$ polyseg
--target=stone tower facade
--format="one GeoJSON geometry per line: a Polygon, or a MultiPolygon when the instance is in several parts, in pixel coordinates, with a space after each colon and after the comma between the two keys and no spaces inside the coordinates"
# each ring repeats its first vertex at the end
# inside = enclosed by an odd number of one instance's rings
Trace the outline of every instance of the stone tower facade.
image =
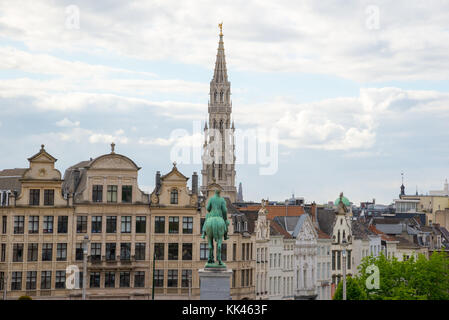
{"type": "Polygon", "coordinates": [[[231,120],[232,104],[230,97],[231,93],[231,85],[228,79],[224,50],[223,34],[220,29],[219,42],[213,78],[210,83],[210,97],[208,107],[208,120],[205,125],[204,129],[205,139],[203,147],[202,170],[202,183],[201,190],[206,197],[208,186],[214,183],[220,185],[223,190],[221,195],[229,198],[232,202],[236,202],[237,193],[235,185],[235,157],[234,134],[235,129],[233,121],[231,120]]]}

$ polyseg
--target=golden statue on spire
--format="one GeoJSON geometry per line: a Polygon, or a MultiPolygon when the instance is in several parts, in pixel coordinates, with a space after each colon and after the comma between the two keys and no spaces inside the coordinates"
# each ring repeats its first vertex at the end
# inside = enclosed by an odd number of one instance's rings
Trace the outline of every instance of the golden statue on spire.
{"type": "Polygon", "coordinates": [[[224,35],[222,34],[222,30],[223,22],[219,23],[218,25],[220,29],[220,36],[224,35]]]}

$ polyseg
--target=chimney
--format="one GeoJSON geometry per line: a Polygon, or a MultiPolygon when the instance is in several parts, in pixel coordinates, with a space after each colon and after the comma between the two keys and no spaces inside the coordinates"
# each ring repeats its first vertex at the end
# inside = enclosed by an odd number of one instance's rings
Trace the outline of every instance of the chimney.
{"type": "Polygon", "coordinates": [[[197,172],[194,172],[192,176],[192,193],[194,194],[198,194],[198,177],[197,172]]]}
{"type": "Polygon", "coordinates": [[[160,171],[157,171],[156,175],[155,184],[156,189],[158,192],[161,185],[161,176],[160,171]]]}
{"type": "Polygon", "coordinates": [[[311,209],[310,209],[312,221],[315,225],[316,226],[318,226],[317,219],[317,207],[315,202],[313,201],[311,204],[311,209]]]}

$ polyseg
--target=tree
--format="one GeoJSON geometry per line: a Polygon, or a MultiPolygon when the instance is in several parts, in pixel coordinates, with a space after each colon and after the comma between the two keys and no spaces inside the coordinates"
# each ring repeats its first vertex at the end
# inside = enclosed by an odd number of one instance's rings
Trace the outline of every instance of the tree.
{"type": "MultiPolygon", "coordinates": [[[[366,300],[368,299],[366,293],[360,284],[360,280],[358,278],[348,277],[346,279],[346,292],[347,292],[346,296],[347,300],[366,300]]],[[[343,281],[340,281],[340,282],[334,295],[333,300],[342,300],[343,298],[343,281]]]]}

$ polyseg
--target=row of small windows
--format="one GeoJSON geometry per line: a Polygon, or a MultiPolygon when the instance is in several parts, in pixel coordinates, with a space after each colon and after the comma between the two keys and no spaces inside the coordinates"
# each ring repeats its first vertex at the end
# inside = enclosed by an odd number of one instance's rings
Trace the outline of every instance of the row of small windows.
{"type": "MultiPolygon", "coordinates": [[[[218,103],[219,102],[223,103],[225,98],[225,93],[222,91],[221,90],[219,94],[216,90],[214,93],[214,102],[218,103]]],[[[229,90],[227,90],[226,95],[226,101],[229,101],[229,90]]]]}
{"type": "MultiPolygon", "coordinates": [[[[332,253],[332,270],[341,270],[342,268],[342,263],[341,265],[342,257],[342,251],[337,250],[333,250],[332,253]]],[[[346,257],[347,263],[347,269],[351,269],[351,250],[347,250],[347,259],[346,257]]]]}
{"type": "MultiPolygon", "coordinates": [[[[107,185],[107,194],[106,201],[109,203],[118,203],[118,185],[107,185]]],[[[123,185],[121,188],[121,203],[132,203],[132,185],[123,185]]],[[[92,201],[99,203],[103,202],[103,185],[93,185],[92,190],[92,201]]]]}
{"type": "MultiPolygon", "coordinates": [[[[40,204],[40,194],[41,190],[39,189],[30,189],[29,192],[29,205],[34,206],[39,206],[40,204]]],[[[54,190],[52,189],[44,189],[44,203],[42,203],[46,206],[53,206],[54,204],[54,190]]]]}

